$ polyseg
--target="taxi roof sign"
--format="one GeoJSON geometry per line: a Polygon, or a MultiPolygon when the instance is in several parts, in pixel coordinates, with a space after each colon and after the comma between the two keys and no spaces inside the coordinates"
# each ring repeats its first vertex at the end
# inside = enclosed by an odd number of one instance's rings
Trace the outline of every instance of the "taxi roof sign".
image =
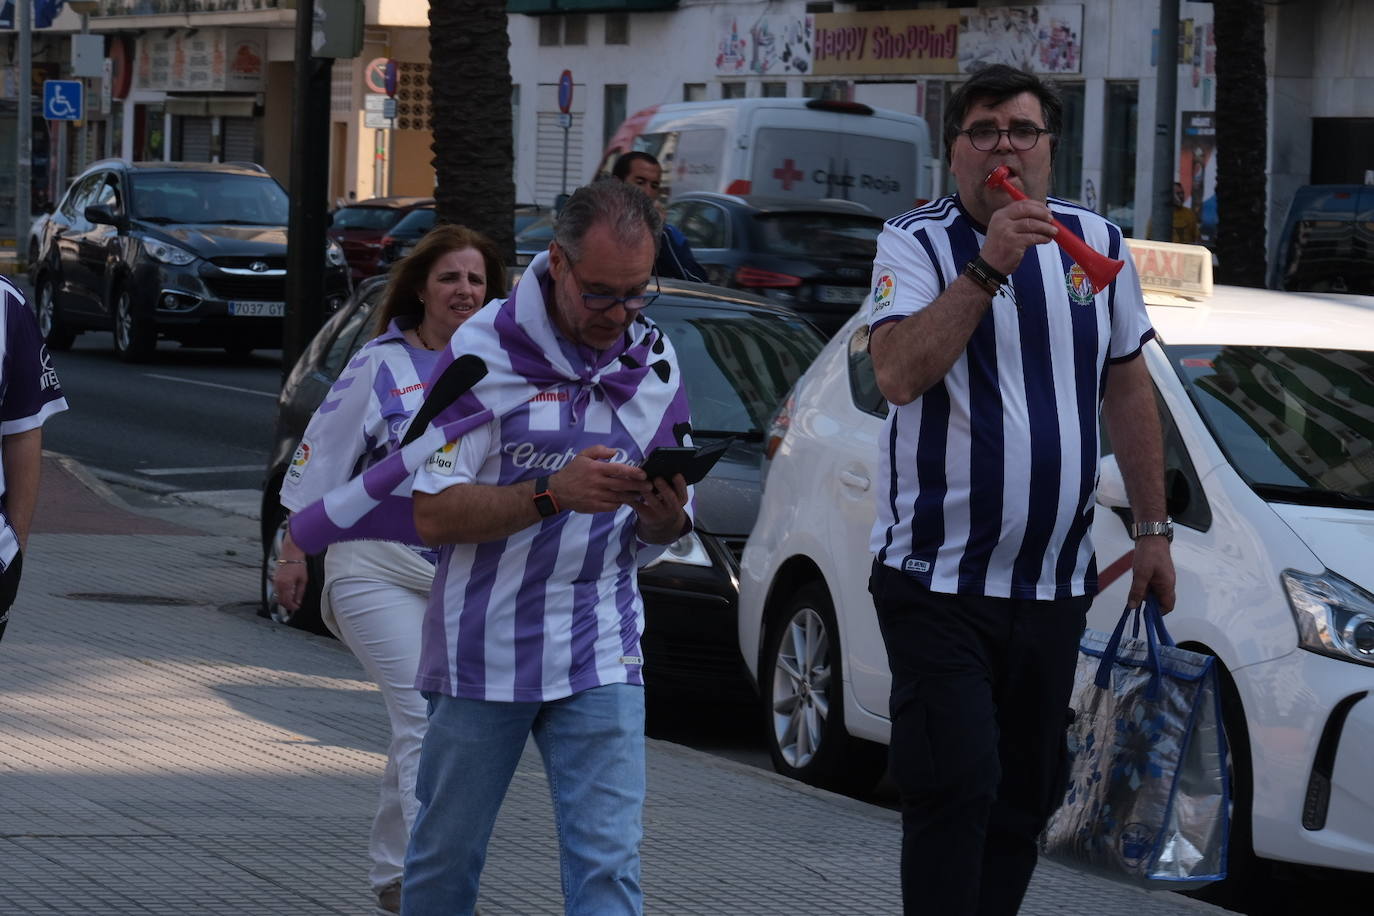
{"type": "Polygon", "coordinates": [[[1188,298],[1206,298],[1211,296],[1213,288],[1211,251],[1203,246],[1149,240],[1127,239],[1127,244],[1131,252],[1143,290],[1170,293],[1188,298]]]}

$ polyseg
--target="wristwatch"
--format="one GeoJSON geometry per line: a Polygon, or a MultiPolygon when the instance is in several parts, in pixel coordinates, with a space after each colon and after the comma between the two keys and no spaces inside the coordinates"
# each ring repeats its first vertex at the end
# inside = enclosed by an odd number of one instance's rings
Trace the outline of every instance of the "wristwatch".
{"type": "Polygon", "coordinates": [[[1136,522],[1131,525],[1129,531],[1132,541],[1144,536],[1155,536],[1162,535],[1171,543],[1173,539],[1174,533],[1171,517],[1161,522],[1136,522]]]}
{"type": "Polygon", "coordinates": [[[558,514],[560,509],[554,496],[548,489],[549,481],[549,476],[541,476],[536,479],[532,500],[541,518],[548,518],[558,514]]]}

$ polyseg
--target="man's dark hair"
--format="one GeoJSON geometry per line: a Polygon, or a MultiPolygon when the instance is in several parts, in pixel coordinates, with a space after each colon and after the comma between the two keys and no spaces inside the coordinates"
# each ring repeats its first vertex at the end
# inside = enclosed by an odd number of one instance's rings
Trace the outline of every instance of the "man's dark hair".
{"type": "Polygon", "coordinates": [[[1050,132],[1051,154],[1053,158],[1062,124],[1063,105],[1057,89],[1054,84],[1028,72],[1003,64],[993,64],[976,72],[949,98],[944,119],[944,141],[947,165],[952,159],[952,150],[970,108],[979,102],[995,106],[1025,92],[1034,94],[1040,102],[1045,121],[1045,128],[1050,132]]]}
{"type": "Polygon", "coordinates": [[[611,176],[624,182],[628,177],[631,166],[635,161],[643,161],[661,168],[660,164],[654,155],[641,151],[629,151],[619,156],[613,166],[611,176]]]}
{"type": "Polygon", "coordinates": [[[646,233],[654,243],[656,252],[663,223],[651,199],[636,187],[612,178],[604,178],[576,190],[564,205],[556,220],[554,238],[572,263],[580,262],[582,254],[582,240],[594,225],[605,225],[619,244],[629,246],[638,243],[646,233]]]}

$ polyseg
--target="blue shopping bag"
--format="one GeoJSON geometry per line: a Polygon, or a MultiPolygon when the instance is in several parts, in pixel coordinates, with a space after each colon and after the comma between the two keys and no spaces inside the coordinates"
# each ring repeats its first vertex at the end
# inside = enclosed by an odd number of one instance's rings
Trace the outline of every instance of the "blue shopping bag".
{"type": "Polygon", "coordinates": [[[1087,629],[1081,641],[1072,704],[1076,716],[1069,730],[1070,772],[1066,797],[1039,839],[1042,854],[1070,866],[1145,887],[1175,889],[1196,888],[1225,878],[1229,820],[1229,794],[1226,741],[1221,721],[1220,693],[1214,657],[1175,647],[1152,595],[1141,608],[1126,608],[1112,635],[1087,629]],[[1134,622],[1132,636],[1125,636],[1127,620],[1134,622]]]}

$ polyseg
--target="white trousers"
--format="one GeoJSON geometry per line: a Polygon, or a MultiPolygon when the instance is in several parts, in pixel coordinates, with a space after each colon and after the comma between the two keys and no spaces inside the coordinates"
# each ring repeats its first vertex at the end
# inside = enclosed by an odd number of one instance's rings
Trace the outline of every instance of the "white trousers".
{"type": "Polygon", "coordinates": [[[407,845],[418,809],[415,786],[421,743],[427,723],[427,703],[414,686],[420,651],[421,627],[435,569],[403,545],[364,541],[334,545],[327,553],[323,616],[327,625],[354,654],[382,693],[389,716],[392,734],[369,844],[372,866],[369,877],[375,891],[402,878],[407,845]]]}

